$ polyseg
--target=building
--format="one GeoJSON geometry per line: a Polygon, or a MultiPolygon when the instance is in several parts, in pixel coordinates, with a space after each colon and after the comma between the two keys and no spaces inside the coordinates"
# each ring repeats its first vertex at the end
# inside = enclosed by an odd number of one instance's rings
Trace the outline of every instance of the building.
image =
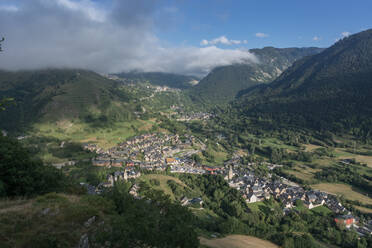
{"type": "Polygon", "coordinates": [[[249,193],[247,196],[246,202],[249,203],[253,203],[258,201],[258,200],[257,196],[253,193],[249,193]]]}
{"type": "Polygon", "coordinates": [[[231,164],[229,167],[228,179],[231,180],[232,180],[233,176],[234,176],[231,164]]]}
{"type": "Polygon", "coordinates": [[[205,170],[207,174],[217,174],[217,171],[220,169],[216,167],[204,166],[204,170],[205,170]]]}
{"type": "Polygon", "coordinates": [[[166,158],[166,164],[169,165],[175,165],[176,163],[176,159],[172,158],[166,158]]]}
{"type": "Polygon", "coordinates": [[[335,222],[338,224],[345,225],[346,227],[350,227],[352,225],[356,223],[356,219],[351,215],[342,215],[344,216],[339,216],[335,218],[335,222]]]}

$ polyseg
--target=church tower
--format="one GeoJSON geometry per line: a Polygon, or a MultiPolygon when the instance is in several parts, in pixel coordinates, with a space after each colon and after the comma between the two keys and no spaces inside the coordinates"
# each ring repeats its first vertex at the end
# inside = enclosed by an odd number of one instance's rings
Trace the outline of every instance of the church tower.
{"type": "Polygon", "coordinates": [[[231,164],[229,167],[228,178],[230,180],[232,180],[233,176],[234,176],[231,164]]]}

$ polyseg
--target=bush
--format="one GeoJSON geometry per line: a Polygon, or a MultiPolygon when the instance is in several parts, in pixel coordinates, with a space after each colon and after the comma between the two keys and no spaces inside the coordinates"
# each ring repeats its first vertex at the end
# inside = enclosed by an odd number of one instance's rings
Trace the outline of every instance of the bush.
{"type": "Polygon", "coordinates": [[[65,178],[61,171],[51,166],[46,166],[39,160],[31,158],[30,154],[26,149],[22,147],[18,141],[10,138],[0,136],[0,181],[2,181],[2,196],[15,196],[20,195],[25,196],[29,196],[62,190],[65,182],[65,178]]]}
{"type": "Polygon", "coordinates": [[[160,186],[160,181],[157,179],[150,179],[149,181],[151,185],[156,186],[160,186]]]}
{"type": "Polygon", "coordinates": [[[44,205],[47,204],[63,204],[68,203],[68,199],[65,197],[61,195],[54,192],[53,193],[49,193],[41,196],[38,196],[35,201],[37,205],[38,204],[44,205]]]}

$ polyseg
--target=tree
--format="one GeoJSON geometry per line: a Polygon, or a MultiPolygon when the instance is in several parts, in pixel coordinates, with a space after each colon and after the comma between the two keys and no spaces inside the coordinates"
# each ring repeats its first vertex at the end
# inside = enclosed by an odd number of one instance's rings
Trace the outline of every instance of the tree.
{"type": "Polygon", "coordinates": [[[201,163],[202,161],[202,160],[198,154],[193,154],[191,157],[193,161],[195,161],[197,163],[201,163]]]}
{"type": "MultiPolygon", "coordinates": [[[[4,111],[5,110],[5,106],[13,102],[15,100],[12,98],[3,98],[5,99],[1,99],[0,102],[0,111],[4,111]]],[[[0,38],[0,52],[4,51],[2,49],[1,43],[5,40],[4,36],[1,40],[0,38]]]]}
{"type": "MultiPolygon", "coordinates": [[[[5,110],[5,106],[14,101],[14,99],[12,98],[5,98],[1,100],[0,101],[0,111],[4,111],[5,110]]],[[[3,51],[2,48],[1,43],[5,40],[4,36],[0,41],[0,52],[3,51]]]]}
{"type": "Polygon", "coordinates": [[[24,149],[18,141],[7,137],[0,136],[0,194],[3,196],[29,196],[61,190],[66,182],[64,175],[57,169],[51,166],[45,166],[41,160],[33,159],[25,148],[24,149]]]}
{"type": "Polygon", "coordinates": [[[9,105],[15,100],[12,98],[3,98],[5,99],[1,99],[0,102],[0,111],[4,111],[6,109],[5,106],[9,105]]]}
{"type": "Polygon", "coordinates": [[[1,43],[5,40],[4,36],[0,41],[0,52],[3,51],[1,45],[1,43]]]}
{"type": "Polygon", "coordinates": [[[178,204],[173,204],[168,195],[166,195],[161,191],[151,190],[145,191],[143,199],[135,200],[128,192],[131,185],[125,182],[116,183],[112,190],[105,194],[108,200],[113,200],[118,214],[113,218],[112,230],[103,230],[108,239],[118,247],[126,247],[130,248],[139,247],[158,247],[171,248],[175,247],[184,248],[193,248],[199,247],[199,243],[196,232],[194,230],[194,216],[188,209],[178,204]]]}

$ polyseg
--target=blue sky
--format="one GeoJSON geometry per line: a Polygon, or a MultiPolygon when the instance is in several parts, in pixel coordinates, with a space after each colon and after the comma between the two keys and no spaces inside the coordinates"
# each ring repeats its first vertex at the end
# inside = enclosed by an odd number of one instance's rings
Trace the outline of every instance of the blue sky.
{"type": "Polygon", "coordinates": [[[110,73],[135,70],[146,71],[160,71],[204,76],[215,67],[237,63],[259,63],[258,58],[247,49],[269,46],[280,47],[329,47],[338,39],[372,27],[372,1],[320,0],[307,1],[303,0],[215,0],[0,0],[0,36],[7,38],[2,45],[4,50],[0,59],[0,69],[16,70],[21,69],[36,69],[48,67],[79,68],[105,73],[110,73]]]}
{"type": "Polygon", "coordinates": [[[187,0],[183,1],[168,1],[164,4],[174,9],[173,24],[166,28],[157,30],[158,36],[174,44],[184,43],[198,45],[202,39],[210,40],[225,35],[228,39],[247,40],[246,46],[250,48],[267,46],[284,47],[320,46],[327,47],[334,43],[336,39],[340,38],[343,32],[355,33],[372,27],[372,1],[320,0],[307,1],[297,0],[207,0],[187,0]],[[256,33],[269,34],[266,38],[255,37],[256,33]]]}

